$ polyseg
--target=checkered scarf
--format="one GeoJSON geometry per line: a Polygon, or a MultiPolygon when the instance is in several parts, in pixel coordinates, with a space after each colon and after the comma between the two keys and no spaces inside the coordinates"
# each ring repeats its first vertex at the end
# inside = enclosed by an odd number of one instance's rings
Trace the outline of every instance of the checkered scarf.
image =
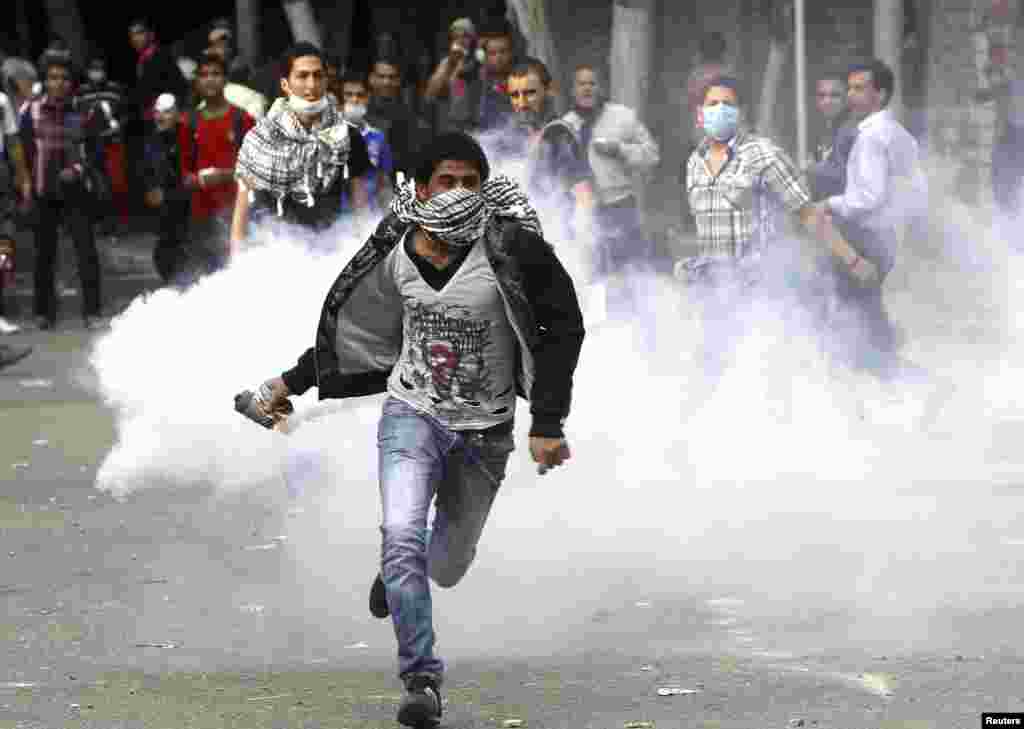
{"type": "Polygon", "coordinates": [[[245,137],[237,159],[236,174],[252,189],[270,192],[278,200],[278,214],[283,214],[283,200],[288,197],[311,208],[315,203],[315,197],[327,191],[341,173],[347,177],[347,163],[350,149],[349,126],[343,119],[334,103],[330,103],[310,130],[304,128],[288,105],[287,99],[277,99],[268,113],[245,137]]]}
{"type": "Polygon", "coordinates": [[[469,246],[483,236],[488,223],[494,215],[513,218],[525,228],[542,236],[541,225],[537,214],[516,182],[504,175],[499,175],[484,182],[478,194],[460,187],[437,194],[425,201],[418,200],[414,180],[409,180],[398,189],[391,205],[391,210],[401,221],[415,224],[449,244],[457,246],[469,246]]]}

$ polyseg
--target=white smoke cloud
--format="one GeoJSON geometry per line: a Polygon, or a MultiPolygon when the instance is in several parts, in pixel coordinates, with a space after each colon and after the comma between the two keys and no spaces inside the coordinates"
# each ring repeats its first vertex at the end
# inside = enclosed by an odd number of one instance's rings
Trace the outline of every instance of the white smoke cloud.
{"type": "MultiPolygon", "coordinates": [[[[667,595],[743,590],[786,603],[809,594],[828,595],[875,613],[898,610],[922,614],[939,603],[1020,591],[1000,567],[999,540],[1024,536],[1024,528],[999,483],[1020,473],[1011,426],[1024,416],[1020,378],[1024,270],[1003,243],[971,227],[971,256],[985,263],[965,269],[962,249],[929,258],[905,250],[887,295],[893,316],[908,333],[908,356],[960,386],[928,433],[919,427],[927,390],[882,387],[869,378],[836,369],[822,356],[817,332],[789,324],[771,307],[764,308],[715,393],[706,399],[694,363],[700,326],[676,283],[653,276],[644,280],[648,309],[656,311],[656,350],[644,351],[632,322],[607,321],[590,327],[577,373],[572,414],[566,426],[574,457],[567,465],[539,478],[527,452],[528,404],[519,402],[516,448],[473,569],[458,590],[435,592],[443,644],[471,651],[506,645],[511,634],[544,651],[559,628],[584,620],[596,606],[622,603],[649,591],[667,595]],[[495,604],[494,594],[515,596],[495,604]]],[[[222,495],[269,488],[278,500],[308,507],[292,524],[291,549],[312,586],[329,581],[339,593],[365,593],[379,551],[376,428],[383,396],[317,404],[315,390],[295,400],[297,428],[289,435],[262,430],[233,411],[233,396],[288,368],[312,342],[324,294],[368,230],[340,229],[326,237],[337,249],[315,254],[302,234],[269,233],[222,271],[182,294],[164,290],[135,302],[97,343],[92,360],[103,396],[119,413],[118,442],[99,472],[96,486],[126,498],[139,489],[211,486],[222,495]],[[338,555],[358,556],[362,569],[337,571],[338,555]]],[[[585,252],[554,241],[584,291],[585,252]]],[[[547,220],[569,214],[537,202],[547,220]]]]}

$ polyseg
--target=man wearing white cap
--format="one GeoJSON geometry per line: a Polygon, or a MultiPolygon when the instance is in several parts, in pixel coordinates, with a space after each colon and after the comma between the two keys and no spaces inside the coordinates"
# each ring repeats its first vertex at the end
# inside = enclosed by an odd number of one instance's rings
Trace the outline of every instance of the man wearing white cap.
{"type": "Polygon", "coordinates": [[[178,130],[180,115],[174,95],[164,92],[156,100],[153,106],[155,129],[146,139],[143,178],[145,185],[144,198],[147,206],[157,211],[159,216],[159,233],[153,256],[155,266],[164,283],[173,283],[183,271],[186,259],[184,244],[187,230],[190,192],[182,185],[180,169],[180,153],[178,139],[178,130]]]}

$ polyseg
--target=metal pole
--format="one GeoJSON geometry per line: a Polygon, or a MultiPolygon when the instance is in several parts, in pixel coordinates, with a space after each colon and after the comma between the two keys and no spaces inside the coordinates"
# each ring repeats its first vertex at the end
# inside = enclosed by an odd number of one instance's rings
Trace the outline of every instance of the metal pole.
{"type": "Polygon", "coordinates": [[[805,0],[795,0],[794,8],[795,12],[794,44],[796,76],[797,143],[797,149],[798,165],[803,169],[808,163],[807,80],[806,76],[805,11],[805,0]]]}

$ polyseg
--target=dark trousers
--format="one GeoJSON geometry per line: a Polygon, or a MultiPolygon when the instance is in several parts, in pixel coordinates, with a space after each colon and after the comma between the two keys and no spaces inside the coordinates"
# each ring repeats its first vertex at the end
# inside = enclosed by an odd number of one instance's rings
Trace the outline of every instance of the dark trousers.
{"type": "Polygon", "coordinates": [[[226,250],[228,243],[230,224],[226,217],[214,216],[201,220],[190,220],[188,203],[169,202],[161,212],[160,234],[154,252],[154,263],[165,284],[185,288],[204,276],[223,268],[227,260],[226,250]]]}
{"type": "Polygon", "coordinates": [[[34,306],[36,315],[52,321],[57,319],[57,298],[55,290],[55,269],[57,258],[59,224],[63,222],[69,230],[75,248],[83,298],[83,316],[99,316],[101,308],[100,267],[89,208],[84,196],[80,195],[63,200],[45,199],[37,200],[38,216],[35,232],[35,242],[36,256],[34,278],[34,306]]]}
{"type": "Polygon", "coordinates": [[[650,265],[653,252],[653,248],[642,227],[640,213],[636,198],[630,197],[614,203],[596,206],[594,213],[594,223],[599,252],[598,271],[606,276],[624,272],[631,268],[643,268],[650,265]]]}
{"type": "Polygon", "coordinates": [[[597,258],[595,269],[599,277],[611,279],[608,292],[608,310],[610,316],[631,318],[637,314],[640,282],[636,278],[653,270],[653,246],[643,229],[636,198],[630,197],[621,201],[596,207],[594,213],[597,258]]]}
{"type": "Polygon", "coordinates": [[[609,319],[632,323],[638,338],[638,345],[649,351],[654,350],[656,332],[654,302],[650,295],[652,288],[650,278],[655,273],[654,245],[642,227],[640,212],[635,197],[629,197],[621,201],[595,207],[593,219],[597,258],[594,272],[606,282],[606,306],[609,319]]]}
{"type": "Polygon", "coordinates": [[[187,201],[167,200],[160,209],[158,238],[153,253],[154,265],[164,284],[179,284],[186,269],[189,256],[185,247],[187,238],[189,209],[187,201]]]}
{"type": "Polygon", "coordinates": [[[898,342],[894,326],[885,307],[881,286],[864,287],[858,284],[845,272],[837,271],[835,275],[836,288],[833,309],[830,316],[830,327],[833,338],[833,352],[840,360],[857,369],[871,372],[884,380],[890,380],[899,375],[902,369],[902,361],[898,354],[898,342]]]}
{"type": "Polygon", "coordinates": [[[992,183],[994,199],[1003,213],[1014,216],[1018,211],[1021,191],[1024,180],[1024,127],[1009,125],[994,147],[992,161],[992,183]]]}

